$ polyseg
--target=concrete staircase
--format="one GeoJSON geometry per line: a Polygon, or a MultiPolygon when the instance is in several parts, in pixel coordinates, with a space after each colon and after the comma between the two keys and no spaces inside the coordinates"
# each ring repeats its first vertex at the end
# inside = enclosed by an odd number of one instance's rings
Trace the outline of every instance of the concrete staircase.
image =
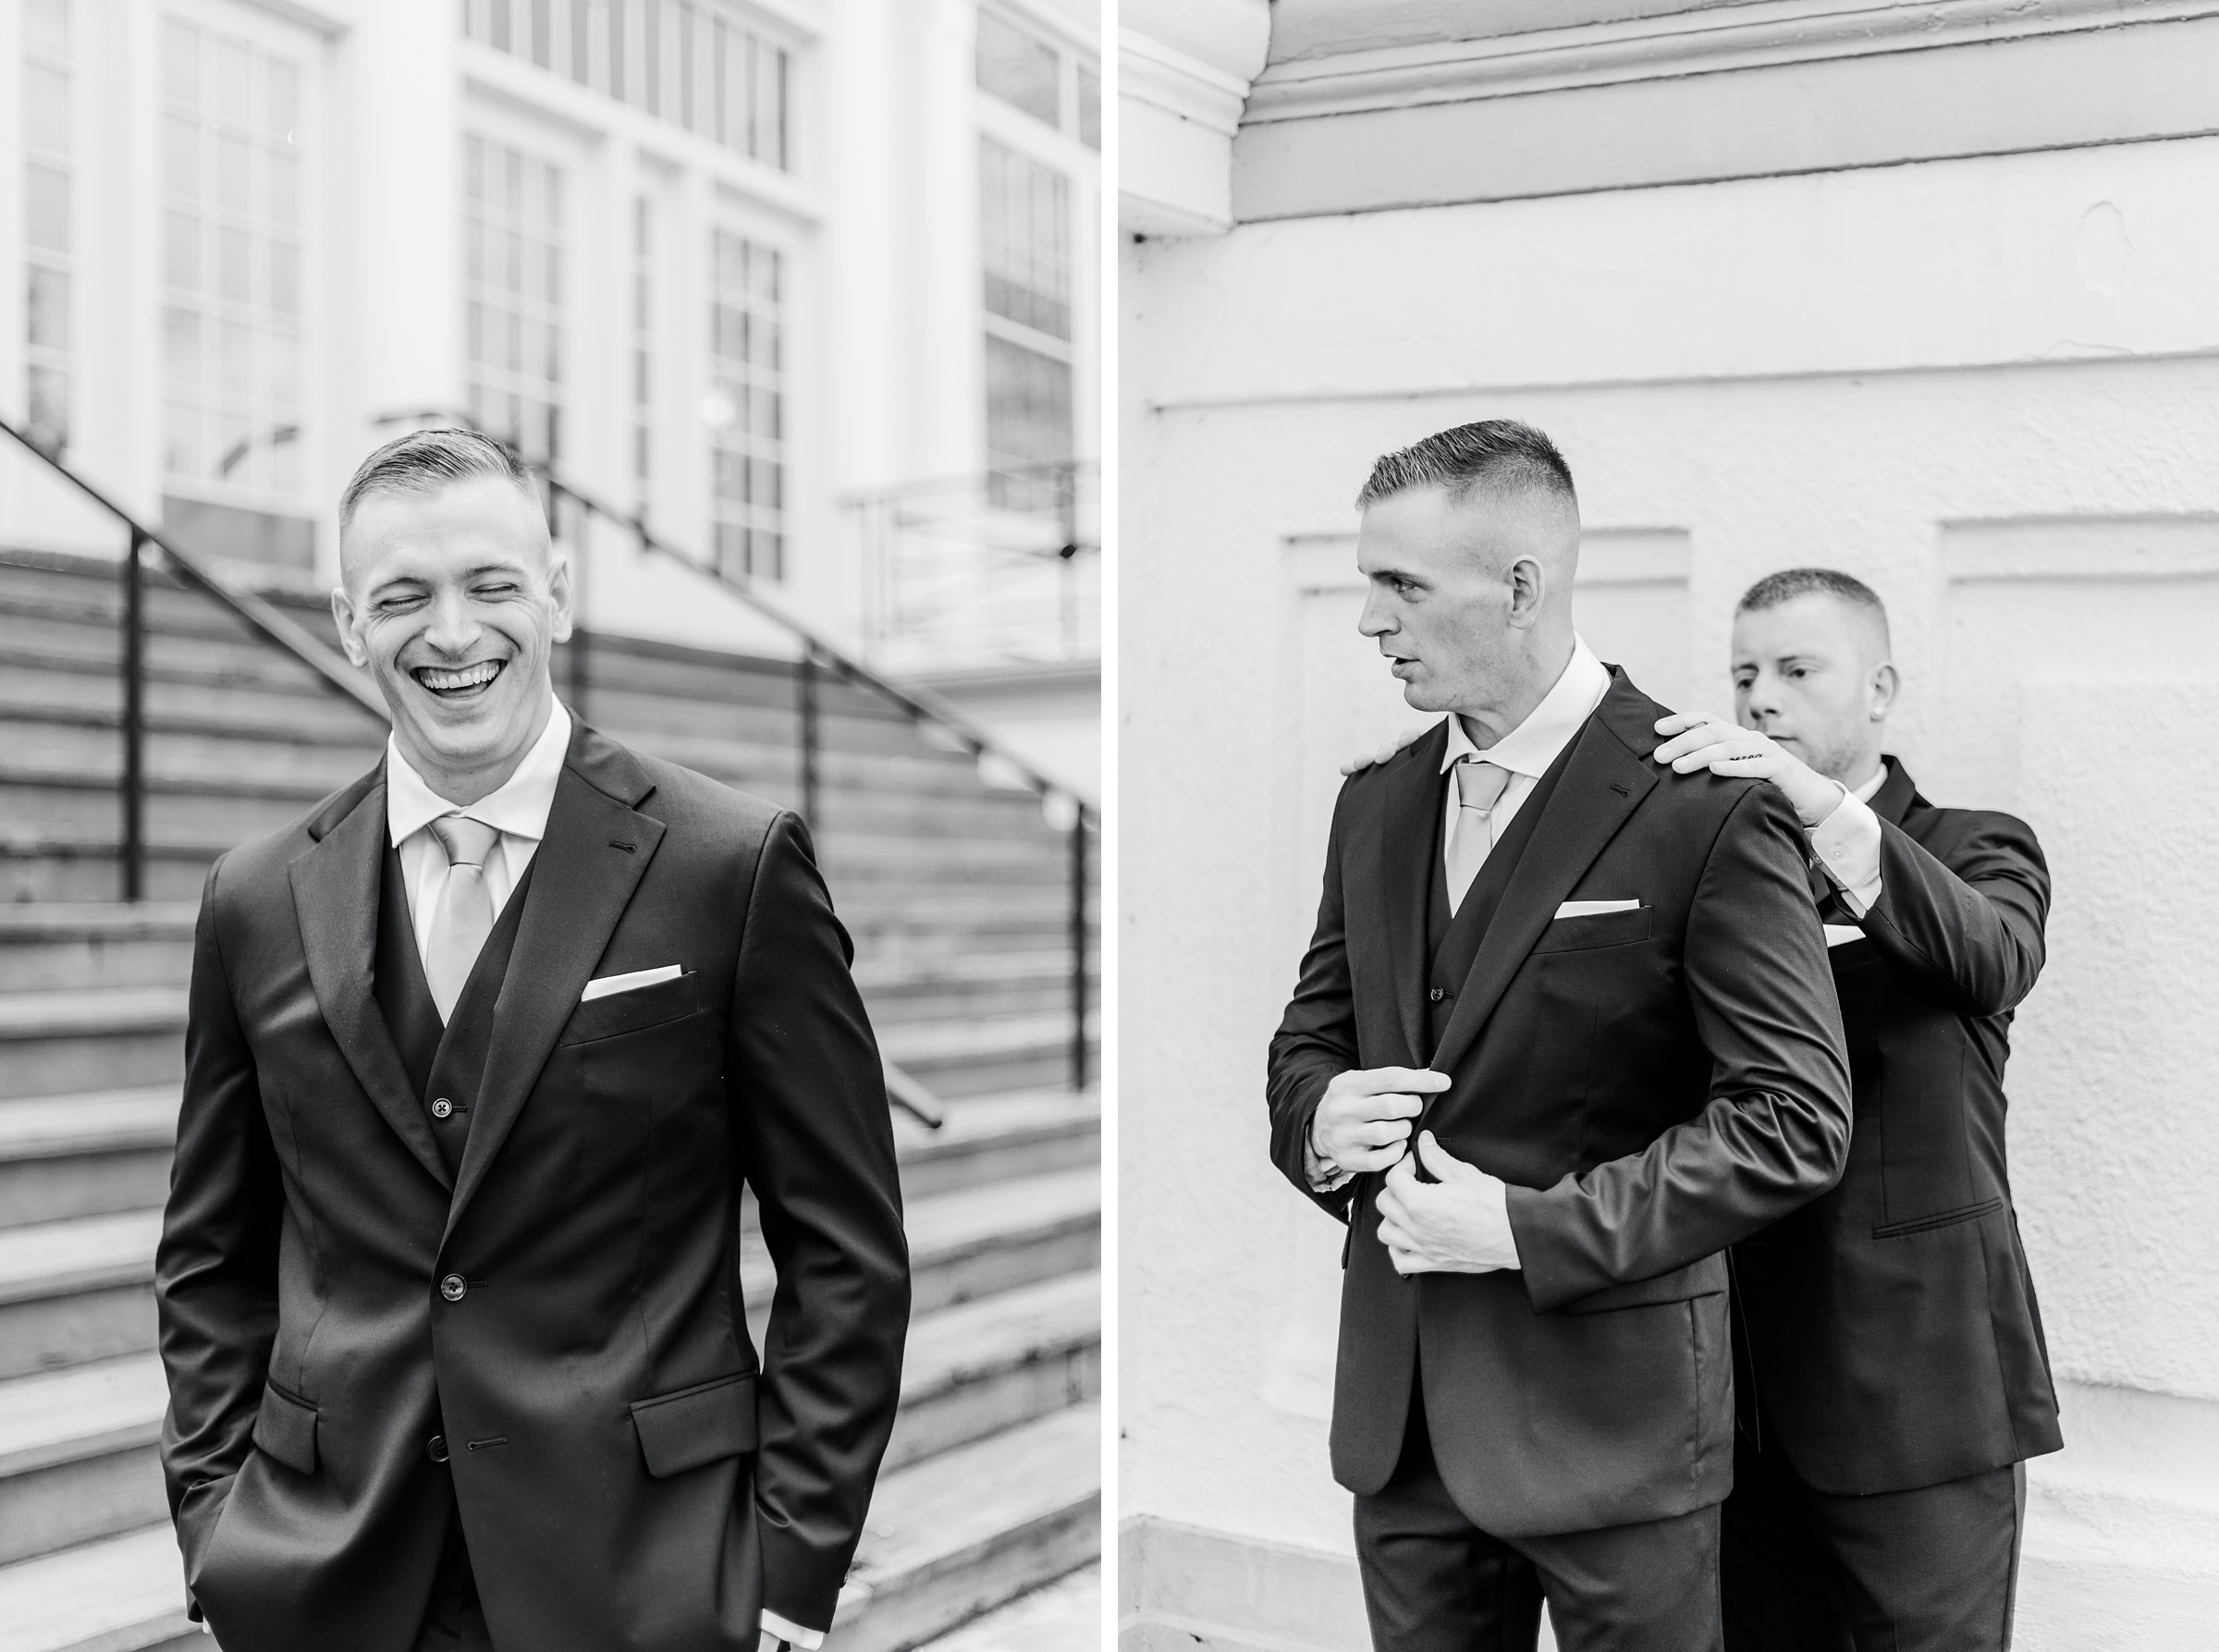
{"type": "MultiPolygon", "coordinates": [[[[154,1452],[166,1396],[153,1344],[152,1261],[174,1131],[194,902],[208,861],[228,844],[289,819],[374,762],[383,730],[200,595],[155,581],[149,595],[148,901],[116,905],[117,658],[114,564],[0,551],[0,1652],[127,1652],[213,1645],[187,1621],[154,1452]]],[[[821,690],[818,844],[836,902],[858,942],[857,973],[887,1053],[952,1101],[938,1133],[896,1115],[916,1279],[916,1308],[894,1442],[830,1645],[838,1652],[900,1652],[1094,1559],[1098,1549],[1098,1109],[1069,1090],[1068,839],[1045,826],[1034,799],[987,788],[966,754],[944,748],[866,691],[828,679],[821,690]]],[[[595,639],[586,718],[617,738],[760,793],[795,802],[794,676],[789,665],[614,639],[595,639]]],[[[751,1230],[742,1241],[749,1300],[766,1308],[771,1273],[751,1230]]],[[[286,605],[302,623],[323,623],[311,602],[286,605]]]]}

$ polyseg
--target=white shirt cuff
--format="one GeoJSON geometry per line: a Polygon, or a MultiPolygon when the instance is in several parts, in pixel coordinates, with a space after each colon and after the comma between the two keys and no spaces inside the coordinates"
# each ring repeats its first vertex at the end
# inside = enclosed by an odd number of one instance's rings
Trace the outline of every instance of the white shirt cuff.
{"type": "Polygon", "coordinates": [[[812,1652],[822,1646],[825,1636],[824,1632],[806,1629],[793,1623],[765,1609],[760,1614],[759,1629],[762,1635],[790,1643],[792,1646],[812,1652]]]}
{"type": "MultiPolygon", "coordinates": [[[[1328,1162],[1316,1149],[1313,1137],[1306,1132],[1304,1145],[1305,1174],[1310,1188],[1316,1193],[1329,1193],[1336,1191],[1354,1179],[1354,1173],[1328,1162]]],[[[1315,1128],[1315,1114],[1310,1127],[1315,1128]]]]}
{"type": "Polygon", "coordinates": [[[1861,919],[1877,904],[1882,890],[1881,865],[1882,831],[1878,817],[1867,803],[1845,791],[1841,802],[1826,819],[1808,831],[1816,861],[1842,894],[1854,915],[1861,919]]]}

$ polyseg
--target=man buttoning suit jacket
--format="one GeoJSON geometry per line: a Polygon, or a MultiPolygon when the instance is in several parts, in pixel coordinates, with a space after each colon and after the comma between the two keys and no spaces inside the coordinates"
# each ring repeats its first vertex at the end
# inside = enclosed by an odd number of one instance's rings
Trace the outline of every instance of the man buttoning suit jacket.
{"type": "Polygon", "coordinates": [[[1733,1404],[1723,1251],[1831,1187],[1848,1152],[1848,1071],[1798,825],[1776,789],[1743,780],[1672,781],[1650,761],[1661,708],[1576,642],[1570,609],[1580,525],[1569,470],[1540,432],[1491,421],[1449,431],[1380,460],[1363,494],[1358,561],[1371,586],[1364,618],[1415,707],[1458,713],[1411,748],[1346,784],[1335,814],[1318,928],[1269,1058],[1273,1159],[1291,1181],[1350,1223],[1331,1443],[1335,1477],[1355,1494],[1356,1545],[1375,1646],[1385,1652],[1535,1646],[1542,1597],[1564,1652],[1708,1652],[1718,1646],[1717,1507],[1732,1482],[1733,1404]]]}
{"type": "Polygon", "coordinates": [[[1733,667],[1739,727],[1689,717],[1664,720],[1657,757],[1680,770],[1761,777],[1780,788],[1809,831],[1813,873],[1850,1050],[1857,1123],[1849,1163],[1836,1189],[1734,1251],[1745,1395],[1735,1489],[1724,1511],[1725,1641],[1732,1652],[1796,1652],[1853,1643],[1862,1652],[2001,1652],[2009,1643],[2027,1459],[2062,1446],[2033,1286],[2013,1212],[2006,1166],[2004,1074],[2010,1022],[2042,966],[2050,878],[2032,831],[2004,814],[1932,807],[1880,746],[1897,687],[1881,600],[1857,580],[1831,569],[1793,569],[1758,582],[1735,615],[1733,667]]]}
{"type": "Polygon", "coordinates": [[[881,1066],[807,836],[792,814],[620,746],[570,718],[550,692],[548,652],[568,631],[568,583],[528,478],[495,443],[452,430],[407,435],[367,459],[343,497],[337,622],[350,657],[374,671],[395,724],[385,763],[288,828],[226,854],[208,876],[196,938],[183,1109],[157,1269],[161,1348],[172,1395],[162,1450],[190,1592],[227,1651],[754,1652],[759,1644],[815,1646],[829,1624],[892,1423],[908,1304],[907,1260],[881,1066]],[[746,1328],[737,1255],[742,1184],[754,1187],[778,1281],[760,1363],[746,1328]]]}

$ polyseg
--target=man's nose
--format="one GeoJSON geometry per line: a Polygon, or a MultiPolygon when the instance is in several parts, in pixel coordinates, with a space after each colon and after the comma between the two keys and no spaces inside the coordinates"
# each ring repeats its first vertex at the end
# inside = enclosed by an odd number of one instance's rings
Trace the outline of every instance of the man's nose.
{"type": "Polygon", "coordinates": [[[1359,619],[1358,626],[1360,634],[1368,638],[1375,638],[1391,633],[1399,628],[1391,618],[1385,611],[1386,606],[1377,593],[1368,593],[1359,619]]]}
{"type": "Polygon", "coordinates": [[[460,592],[447,592],[435,596],[431,605],[424,640],[431,647],[444,654],[461,655],[473,644],[481,628],[470,605],[460,592]]]}

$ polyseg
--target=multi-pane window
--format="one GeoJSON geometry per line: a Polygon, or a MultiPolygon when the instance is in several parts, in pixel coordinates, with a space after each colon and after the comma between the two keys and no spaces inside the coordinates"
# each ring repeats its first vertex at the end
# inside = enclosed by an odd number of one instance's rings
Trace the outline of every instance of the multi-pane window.
{"type": "Polygon", "coordinates": [[[785,575],[785,257],[775,248],[720,228],[712,235],[709,331],[711,380],[703,407],[712,435],[712,521],[716,559],[726,573],[743,579],[778,581],[785,575]]]}
{"type": "Polygon", "coordinates": [[[199,491],[228,489],[287,499],[300,495],[304,251],[300,65],[239,38],[171,17],[163,28],[163,290],[166,401],[165,462],[167,474],[199,491]]]}
{"type": "Polygon", "coordinates": [[[74,156],[71,129],[71,18],[68,0],[28,0],[23,15],[25,46],[23,115],[26,154],[26,315],[28,434],[47,450],[59,455],[68,442],[71,365],[70,312],[74,275],[71,218],[74,156]]]}
{"type": "Polygon", "coordinates": [[[497,141],[472,134],[465,142],[466,339],[469,414],[474,422],[534,463],[551,463],[561,458],[563,361],[563,177],[557,166],[497,141]]]}
{"type": "Polygon", "coordinates": [[[981,225],[984,290],[988,468],[996,476],[1070,460],[1073,456],[1073,270],[1068,179],[1060,172],[989,138],[981,142],[981,225]]]}
{"type": "Polygon", "coordinates": [[[790,88],[792,53],[790,45],[713,0],[463,0],[464,29],[469,37],[784,171],[791,168],[790,88]]]}
{"type": "Polygon", "coordinates": [[[1008,18],[983,7],[978,14],[975,47],[975,80],[982,92],[1098,150],[1100,87],[1098,71],[1093,64],[1039,37],[1008,18]]]}

